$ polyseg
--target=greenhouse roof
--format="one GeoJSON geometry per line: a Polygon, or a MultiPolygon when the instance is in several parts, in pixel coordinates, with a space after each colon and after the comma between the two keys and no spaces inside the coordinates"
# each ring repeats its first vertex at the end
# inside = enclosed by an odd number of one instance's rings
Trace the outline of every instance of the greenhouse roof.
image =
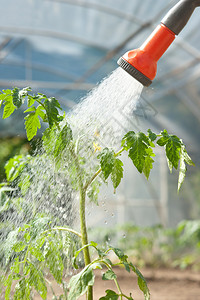
{"type": "MultiPolygon", "coordinates": [[[[17,1],[1,0],[0,36],[0,88],[5,89],[15,86],[20,87],[31,86],[34,91],[39,91],[50,96],[54,96],[60,100],[63,108],[67,111],[76,105],[84,95],[109,73],[117,67],[116,61],[125,51],[139,47],[152,31],[166,13],[178,1],[142,0],[133,0],[72,0],[21,0],[17,1]]],[[[169,130],[186,137],[187,141],[197,147],[199,134],[198,130],[200,122],[200,19],[200,9],[196,9],[189,22],[159,62],[157,76],[150,88],[145,88],[141,100],[146,103],[151,112],[148,116],[148,109],[142,112],[144,119],[149,117],[150,122],[157,128],[168,127],[169,130]]],[[[0,135],[5,136],[24,132],[20,111],[13,119],[8,119],[0,123],[0,135]]]]}

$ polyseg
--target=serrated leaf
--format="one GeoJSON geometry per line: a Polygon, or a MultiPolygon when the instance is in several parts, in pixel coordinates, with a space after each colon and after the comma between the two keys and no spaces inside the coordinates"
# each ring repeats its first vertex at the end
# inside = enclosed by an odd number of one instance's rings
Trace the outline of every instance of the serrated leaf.
{"type": "Polygon", "coordinates": [[[44,111],[44,107],[41,105],[40,104],[37,108],[37,113],[41,118],[43,121],[43,122],[47,122],[47,116],[45,112],[44,111]]]}
{"type": "Polygon", "coordinates": [[[29,95],[28,96],[28,107],[32,106],[35,102],[35,98],[33,96],[29,95]]]}
{"type": "Polygon", "coordinates": [[[5,296],[5,300],[10,300],[10,295],[11,291],[12,281],[13,281],[12,274],[9,274],[5,282],[4,283],[5,287],[6,286],[5,296]]]}
{"type": "Polygon", "coordinates": [[[27,135],[27,137],[29,141],[37,134],[37,130],[41,128],[41,126],[40,121],[38,116],[37,111],[36,112],[32,112],[25,117],[25,127],[27,135]]]}
{"type": "Polygon", "coordinates": [[[63,150],[68,146],[72,139],[72,131],[68,124],[66,124],[62,129],[57,136],[54,148],[54,157],[57,158],[62,155],[63,150]]]}
{"type": "Polygon", "coordinates": [[[59,112],[58,112],[57,108],[61,109],[60,105],[57,99],[53,97],[51,98],[46,98],[44,102],[44,105],[46,110],[48,122],[50,127],[52,127],[55,122],[59,122],[60,120],[59,112]]]}
{"type": "Polygon", "coordinates": [[[147,283],[144,277],[140,271],[131,263],[129,264],[133,272],[137,275],[138,279],[138,285],[140,289],[143,293],[145,298],[145,300],[150,300],[150,293],[148,288],[147,283]]]}
{"type": "Polygon", "coordinates": [[[7,265],[7,261],[8,263],[10,257],[13,252],[13,246],[18,242],[17,239],[18,234],[19,230],[17,227],[15,230],[9,232],[9,233],[5,241],[4,240],[3,249],[5,255],[6,263],[7,265]]]}
{"type": "Polygon", "coordinates": [[[34,246],[29,246],[29,250],[32,255],[39,261],[44,261],[44,257],[42,252],[39,247],[36,247],[36,245],[34,246]]]}
{"type": "Polygon", "coordinates": [[[11,270],[17,274],[20,272],[20,266],[19,257],[16,257],[14,263],[10,268],[11,270]]]}
{"type": "Polygon", "coordinates": [[[55,144],[57,137],[57,128],[55,124],[53,124],[55,125],[50,128],[48,128],[44,131],[42,139],[43,140],[43,144],[44,148],[47,153],[48,154],[53,153],[55,145],[55,144]]]}
{"type": "Polygon", "coordinates": [[[180,154],[179,172],[178,183],[178,191],[179,191],[183,182],[185,178],[187,169],[186,166],[186,162],[189,165],[194,165],[194,164],[190,157],[186,151],[185,147],[182,143],[180,154]]]}
{"type": "Polygon", "coordinates": [[[149,145],[149,140],[147,136],[143,133],[141,132],[135,133],[134,131],[130,131],[125,135],[123,139],[125,142],[126,151],[127,150],[129,150],[129,156],[131,159],[133,163],[139,172],[142,173],[144,167],[145,161],[147,154],[146,150],[148,149],[149,145]]]}
{"type": "Polygon", "coordinates": [[[111,247],[111,248],[120,260],[128,259],[127,258],[127,257],[121,249],[113,247],[111,247]]]}
{"type": "Polygon", "coordinates": [[[40,295],[43,298],[41,299],[46,299],[47,293],[47,289],[43,273],[38,269],[31,263],[30,266],[30,270],[28,283],[31,285],[29,286],[33,286],[40,295]]]}
{"type": "Polygon", "coordinates": [[[24,113],[31,112],[35,112],[36,111],[36,107],[34,106],[29,107],[26,111],[25,109],[24,113]]]}
{"type": "Polygon", "coordinates": [[[102,280],[112,280],[117,278],[117,275],[111,270],[107,270],[102,276],[102,280]]]}
{"type": "Polygon", "coordinates": [[[144,174],[147,179],[149,178],[150,172],[153,167],[154,159],[153,161],[152,156],[155,156],[155,154],[154,154],[152,149],[150,147],[147,149],[146,150],[147,157],[146,155],[144,163],[143,172],[144,174]]]}
{"type": "Polygon", "coordinates": [[[106,296],[101,297],[99,300],[118,300],[119,299],[119,295],[114,291],[109,289],[107,290],[106,291],[106,296]]]}
{"type": "Polygon", "coordinates": [[[161,146],[165,146],[166,155],[169,162],[169,163],[170,172],[173,166],[176,170],[178,167],[180,156],[181,145],[182,143],[181,141],[177,136],[173,135],[169,135],[167,131],[165,130],[162,132],[161,133],[162,137],[157,141],[157,144],[161,146]]]}
{"type": "Polygon", "coordinates": [[[178,185],[178,191],[179,191],[184,180],[185,179],[186,167],[184,159],[184,155],[182,147],[181,149],[180,159],[179,170],[178,185]]]}
{"type": "Polygon", "coordinates": [[[101,267],[99,264],[95,263],[96,264],[89,265],[85,267],[82,271],[72,277],[71,278],[69,284],[69,289],[68,300],[75,300],[79,298],[82,295],[86,293],[88,286],[93,286],[94,282],[94,278],[93,269],[95,269],[101,267]]]}
{"type": "Polygon", "coordinates": [[[7,180],[11,182],[15,180],[21,173],[24,168],[28,162],[30,160],[31,156],[27,155],[28,156],[18,155],[10,159],[9,160],[6,164],[4,168],[5,168],[5,171],[7,180]]]}
{"type": "Polygon", "coordinates": [[[19,188],[20,187],[22,195],[24,196],[28,190],[31,184],[30,180],[30,176],[29,173],[26,172],[26,174],[24,171],[20,177],[20,180],[18,184],[19,188]]]}
{"type": "Polygon", "coordinates": [[[20,90],[19,88],[15,88],[12,90],[12,94],[13,104],[18,108],[20,108],[23,102],[23,97],[21,93],[20,95],[20,90]]]}
{"type": "Polygon", "coordinates": [[[123,164],[121,160],[117,158],[115,158],[114,161],[112,170],[111,174],[111,178],[113,185],[114,188],[116,189],[120,183],[122,178],[123,178],[123,164]]]}
{"type": "Polygon", "coordinates": [[[115,157],[114,156],[114,151],[107,148],[104,148],[101,153],[96,157],[99,159],[100,159],[100,163],[103,175],[105,180],[108,178],[111,173],[114,166],[115,157]]]}
{"type": "Polygon", "coordinates": [[[14,111],[16,108],[14,104],[13,105],[12,95],[8,96],[7,96],[4,102],[4,106],[3,119],[5,119],[9,117],[14,111]]]}
{"type": "Polygon", "coordinates": [[[21,279],[15,287],[15,292],[13,298],[15,300],[31,300],[32,296],[31,298],[31,293],[30,286],[28,282],[28,278],[27,280],[25,277],[21,279]]]}
{"type": "Polygon", "coordinates": [[[99,188],[101,183],[98,180],[94,180],[89,186],[87,189],[87,197],[91,200],[89,201],[96,203],[94,204],[98,205],[98,195],[100,190],[99,188]]]}
{"type": "Polygon", "coordinates": [[[14,244],[13,249],[15,252],[19,252],[23,251],[26,247],[27,245],[22,241],[18,241],[18,242],[14,244]]]}
{"type": "Polygon", "coordinates": [[[157,134],[154,133],[150,130],[152,129],[149,129],[147,130],[149,139],[153,142],[154,141],[157,139],[157,134]]]}
{"type": "Polygon", "coordinates": [[[60,252],[57,246],[53,241],[49,240],[48,243],[48,247],[46,250],[45,256],[46,262],[49,268],[51,273],[54,277],[58,284],[59,282],[59,285],[62,281],[62,279],[64,267],[60,252]]]}

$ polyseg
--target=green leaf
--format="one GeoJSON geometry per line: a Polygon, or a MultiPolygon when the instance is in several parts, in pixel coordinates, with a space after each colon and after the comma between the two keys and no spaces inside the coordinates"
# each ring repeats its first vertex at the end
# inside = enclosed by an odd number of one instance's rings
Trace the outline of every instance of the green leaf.
{"type": "Polygon", "coordinates": [[[37,111],[37,110],[34,112],[32,112],[25,117],[25,126],[28,140],[30,141],[37,133],[37,130],[42,127],[41,126],[37,111]]]}
{"type": "Polygon", "coordinates": [[[36,112],[36,108],[37,107],[34,106],[30,107],[24,111],[24,113],[31,112],[36,112]]]}
{"type": "Polygon", "coordinates": [[[57,282],[57,283],[61,284],[62,280],[64,267],[61,255],[57,245],[54,241],[50,240],[48,240],[48,244],[46,250],[45,256],[46,262],[52,274],[57,282]]]}
{"type": "Polygon", "coordinates": [[[19,257],[16,257],[14,263],[10,268],[11,270],[17,274],[20,272],[20,266],[19,257]]]}
{"type": "Polygon", "coordinates": [[[114,162],[111,174],[111,178],[113,185],[114,188],[116,189],[120,183],[122,178],[123,178],[123,164],[121,160],[117,158],[116,159],[115,157],[114,162]]]}
{"type": "Polygon", "coordinates": [[[173,167],[176,169],[178,168],[179,161],[180,157],[180,153],[182,142],[177,136],[173,135],[169,135],[167,131],[165,130],[161,132],[162,137],[157,141],[157,144],[160,146],[165,146],[166,155],[169,162],[168,165],[171,172],[173,167]]]}
{"type": "Polygon", "coordinates": [[[7,118],[13,113],[16,108],[16,107],[13,103],[12,95],[8,96],[7,96],[4,102],[4,106],[3,119],[6,119],[7,118]]]}
{"type": "Polygon", "coordinates": [[[52,127],[54,123],[59,122],[60,120],[59,112],[58,112],[57,108],[61,109],[60,105],[57,99],[53,97],[52,98],[48,98],[45,96],[46,97],[44,103],[45,108],[46,110],[48,122],[50,127],[52,127]]]}
{"type": "Polygon", "coordinates": [[[28,107],[32,106],[35,102],[35,98],[33,96],[29,95],[28,96],[28,107]]]}
{"type": "Polygon", "coordinates": [[[92,241],[90,243],[91,246],[95,247],[99,246],[98,245],[96,242],[92,241]]]}
{"type": "Polygon", "coordinates": [[[152,129],[149,129],[147,130],[149,139],[153,142],[154,141],[157,139],[157,134],[154,133],[150,130],[152,129]]]}
{"type": "Polygon", "coordinates": [[[5,255],[6,263],[7,264],[11,255],[13,252],[13,246],[18,242],[17,238],[19,230],[17,227],[15,230],[9,232],[9,233],[5,241],[4,240],[3,249],[5,255]]]}
{"type": "Polygon", "coordinates": [[[130,272],[130,268],[129,264],[127,260],[128,256],[124,254],[124,253],[121,249],[117,248],[111,248],[118,257],[120,260],[120,261],[124,266],[126,270],[126,271],[130,272]]]}
{"type": "Polygon", "coordinates": [[[42,299],[46,299],[47,295],[47,289],[43,273],[31,263],[30,266],[29,280],[28,283],[36,289],[42,298],[42,299]]]}
{"type": "Polygon", "coordinates": [[[109,176],[111,173],[114,166],[114,162],[115,158],[114,155],[114,151],[107,148],[104,148],[101,153],[96,157],[99,159],[100,159],[100,163],[103,175],[105,179],[106,180],[109,176]]]}
{"type": "Polygon", "coordinates": [[[147,179],[149,178],[150,172],[153,167],[154,159],[153,161],[152,156],[155,156],[155,154],[154,154],[152,149],[150,147],[147,149],[146,150],[147,157],[146,155],[144,163],[143,172],[144,174],[147,179]]]}
{"type": "Polygon", "coordinates": [[[122,141],[123,141],[124,146],[125,150],[129,150],[129,156],[133,162],[133,163],[139,172],[142,173],[145,164],[145,160],[147,155],[147,150],[149,146],[149,140],[147,136],[144,133],[140,132],[136,133],[133,131],[129,131],[124,137],[122,141]]]}
{"type": "Polygon", "coordinates": [[[16,155],[18,156],[15,156],[8,161],[5,166],[5,171],[7,180],[11,182],[13,181],[20,175],[24,168],[28,163],[31,158],[31,156],[29,155],[25,156],[21,155],[16,155]]]}
{"type": "Polygon", "coordinates": [[[82,271],[72,277],[71,278],[69,284],[69,289],[68,300],[75,300],[77,299],[87,291],[88,286],[93,286],[94,282],[94,278],[93,269],[100,268],[102,267],[99,264],[95,263],[85,267],[82,271]]]}
{"type": "Polygon", "coordinates": [[[143,293],[145,298],[145,300],[150,300],[150,293],[148,288],[147,283],[141,272],[131,263],[129,264],[133,272],[137,275],[138,279],[138,285],[140,289],[143,293]]]}
{"type": "Polygon", "coordinates": [[[16,300],[30,300],[32,299],[31,295],[31,291],[30,286],[28,281],[29,280],[24,277],[24,279],[23,277],[15,287],[15,291],[13,299],[16,300]]]}
{"type": "Polygon", "coordinates": [[[179,191],[183,182],[185,178],[187,168],[186,167],[186,162],[189,165],[193,165],[194,167],[194,163],[193,162],[186,151],[185,147],[183,144],[181,145],[180,158],[179,170],[178,185],[178,191],[179,191]]]}
{"type": "Polygon", "coordinates": [[[56,143],[55,141],[54,153],[54,157],[57,158],[62,155],[63,150],[68,146],[72,139],[72,131],[68,124],[66,124],[62,129],[57,136],[56,143]]]}
{"type": "Polygon", "coordinates": [[[47,116],[45,112],[43,111],[45,110],[43,106],[41,105],[40,104],[37,108],[37,112],[39,116],[40,116],[43,121],[43,122],[47,122],[47,116]]]}
{"type": "Polygon", "coordinates": [[[18,184],[18,185],[21,189],[21,192],[23,196],[25,195],[29,188],[31,184],[30,180],[30,176],[29,173],[25,172],[24,171],[21,175],[20,180],[18,184]]]}
{"type": "Polygon", "coordinates": [[[49,154],[53,153],[55,145],[55,142],[57,138],[57,132],[58,130],[55,124],[50,128],[48,128],[44,131],[42,139],[43,140],[43,144],[44,148],[47,153],[48,154],[49,154]]]}
{"type": "Polygon", "coordinates": [[[117,278],[117,275],[111,270],[107,270],[102,276],[102,280],[112,280],[117,278]]]}
{"type": "Polygon", "coordinates": [[[37,248],[37,243],[36,245],[32,246],[34,245],[29,246],[29,250],[32,255],[39,261],[44,261],[44,257],[42,252],[38,246],[37,248]]]}
{"type": "Polygon", "coordinates": [[[20,252],[24,250],[25,249],[27,245],[23,242],[21,241],[17,241],[19,242],[15,243],[14,247],[13,245],[13,250],[16,252],[20,252]]]}
{"type": "Polygon", "coordinates": [[[18,108],[20,108],[24,101],[25,96],[29,95],[28,94],[28,90],[30,90],[29,88],[25,88],[21,90],[18,88],[14,88],[12,91],[13,104],[18,108]]]}
{"type": "Polygon", "coordinates": [[[120,260],[123,259],[125,259],[123,258],[128,256],[125,256],[123,251],[122,250],[118,248],[113,247],[111,248],[120,260]]]}
{"type": "Polygon", "coordinates": [[[87,197],[91,200],[89,201],[96,203],[94,204],[98,205],[98,195],[100,190],[99,188],[101,184],[98,180],[95,180],[88,186],[87,191],[87,197]]]}
{"type": "Polygon", "coordinates": [[[5,282],[4,283],[5,287],[6,286],[5,296],[5,300],[10,300],[10,295],[11,291],[12,281],[13,281],[12,274],[9,274],[5,282]]]}
{"type": "Polygon", "coordinates": [[[119,295],[114,291],[109,289],[107,290],[106,291],[106,296],[101,297],[99,300],[118,300],[119,299],[119,295]]]}

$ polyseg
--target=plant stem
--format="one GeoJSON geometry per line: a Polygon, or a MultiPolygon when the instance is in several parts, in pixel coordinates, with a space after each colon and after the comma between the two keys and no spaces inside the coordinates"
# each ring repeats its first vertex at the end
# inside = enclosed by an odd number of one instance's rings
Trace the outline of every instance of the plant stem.
{"type": "Polygon", "coordinates": [[[93,181],[100,173],[102,171],[101,167],[90,179],[88,182],[86,182],[85,186],[82,188],[86,191],[88,187],[93,181]]]}
{"type": "MultiPolygon", "coordinates": [[[[76,168],[77,176],[79,191],[79,209],[80,223],[81,235],[82,247],[83,247],[88,244],[88,240],[87,231],[85,214],[86,194],[86,190],[83,185],[83,182],[81,169],[80,167],[78,158],[76,154],[73,149],[71,149],[71,153],[74,159],[75,166],[76,168]]],[[[91,263],[91,260],[88,247],[85,247],[83,250],[85,266],[91,263]]],[[[87,300],[93,300],[93,287],[88,285],[87,300]]]]}
{"type": "Polygon", "coordinates": [[[115,157],[119,156],[123,151],[125,151],[124,147],[123,149],[122,147],[119,151],[114,154],[115,157]]]}
{"type": "MultiPolygon", "coordinates": [[[[80,212],[79,210],[80,217],[81,235],[82,236],[81,241],[82,239],[82,246],[84,246],[88,244],[88,240],[86,223],[85,214],[85,207],[86,193],[82,186],[82,188],[80,190],[80,195],[79,193],[80,199],[80,208],[79,206],[80,212]]],[[[84,259],[85,265],[86,265],[90,264],[91,260],[88,247],[86,247],[83,249],[84,259]]],[[[93,290],[92,286],[88,286],[87,300],[92,300],[93,298],[93,290]]]]}
{"type": "Polygon", "coordinates": [[[57,226],[59,227],[55,227],[44,231],[43,234],[47,233],[47,232],[55,230],[55,231],[59,230],[62,231],[66,231],[74,234],[81,238],[82,237],[80,233],[70,228],[63,227],[57,226]]]}

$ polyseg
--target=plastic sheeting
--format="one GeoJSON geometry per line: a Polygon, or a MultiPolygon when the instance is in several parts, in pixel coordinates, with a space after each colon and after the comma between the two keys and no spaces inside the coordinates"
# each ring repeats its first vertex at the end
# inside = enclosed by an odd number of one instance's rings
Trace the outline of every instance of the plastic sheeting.
{"type": "MultiPolygon", "coordinates": [[[[33,90],[45,93],[49,96],[57,96],[65,110],[69,110],[99,81],[117,67],[116,61],[125,51],[139,46],[145,40],[169,9],[178,1],[151,0],[24,0],[1,0],[0,37],[0,88],[4,89],[14,86],[32,86],[33,90]]],[[[187,25],[167,51],[159,62],[157,76],[152,85],[143,92],[137,114],[137,127],[144,129],[150,127],[156,131],[165,128],[171,132],[183,137],[195,162],[199,163],[200,92],[200,8],[197,8],[187,25]]],[[[170,201],[170,208],[173,212],[172,220],[168,220],[171,224],[184,217],[190,217],[188,213],[181,213],[180,205],[174,192],[170,192],[171,185],[169,184],[169,197],[163,192],[167,183],[159,176],[160,180],[149,184],[148,190],[151,192],[159,186],[157,198],[161,200],[168,197],[170,201]]],[[[18,112],[14,119],[0,120],[0,136],[24,134],[24,127],[22,113],[18,112]]],[[[187,191],[192,200],[195,196],[190,187],[187,191]]],[[[151,223],[157,210],[152,206],[151,223]]],[[[127,175],[130,179],[135,177],[131,170],[127,175]]],[[[123,197],[128,197],[122,186],[123,197]]],[[[133,196],[131,189],[131,200],[133,196]]],[[[138,194],[141,195],[141,188],[138,194]]],[[[173,191],[177,189],[173,186],[173,191]]]]}

